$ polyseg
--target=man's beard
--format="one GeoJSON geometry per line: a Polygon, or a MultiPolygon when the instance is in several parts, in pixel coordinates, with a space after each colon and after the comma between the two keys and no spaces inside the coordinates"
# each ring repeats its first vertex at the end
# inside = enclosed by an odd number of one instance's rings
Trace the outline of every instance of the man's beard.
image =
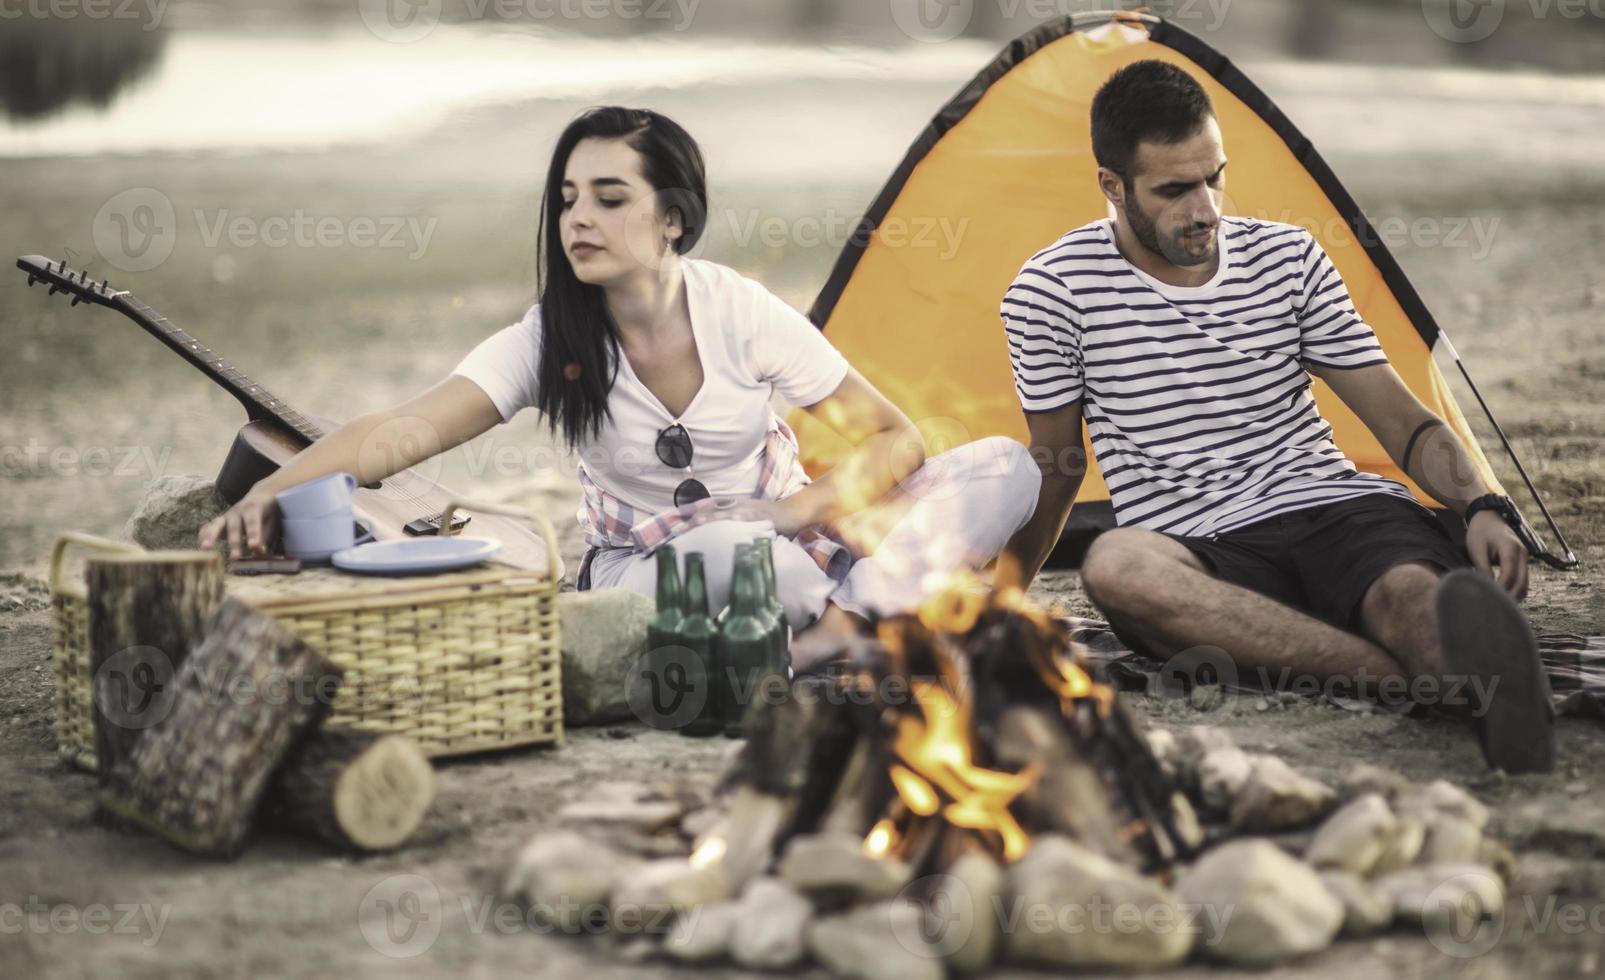
{"type": "Polygon", "coordinates": [[[1194,255],[1186,251],[1184,233],[1179,233],[1163,241],[1159,237],[1156,224],[1137,204],[1134,193],[1128,192],[1125,205],[1126,216],[1132,233],[1142,245],[1151,251],[1163,255],[1167,261],[1179,267],[1190,267],[1204,264],[1213,260],[1216,254],[1215,242],[1211,240],[1209,248],[1201,255],[1194,255]]]}

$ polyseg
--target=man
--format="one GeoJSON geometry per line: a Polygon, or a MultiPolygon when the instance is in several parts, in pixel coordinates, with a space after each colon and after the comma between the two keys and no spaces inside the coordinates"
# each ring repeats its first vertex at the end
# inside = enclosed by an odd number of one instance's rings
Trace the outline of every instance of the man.
{"type": "Polygon", "coordinates": [[[1454,432],[1418,401],[1396,374],[1319,243],[1302,227],[1221,214],[1227,157],[1209,97],[1185,70],[1151,59],[1121,68],[1097,93],[1090,111],[1098,180],[1114,216],[1072,231],[1027,261],[1000,305],[1016,382],[1043,477],[1036,513],[1008,544],[999,563],[998,584],[1029,585],[1062,531],[1083,476],[1079,453],[1083,420],[1110,491],[1118,527],[1097,537],[1080,570],[1088,594],[1132,647],[1166,658],[1205,646],[1226,650],[1239,671],[1344,682],[1363,692],[1387,692],[1389,683],[1448,702],[1467,695],[1488,762],[1512,772],[1550,769],[1554,758],[1553,711],[1535,640],[1516,603],[1527,587],[1526,552],[1501,512],[1509,501],[1489,494],[1454,432]],[[1466,546],[1460,549],[1402,484],[1357,470],[1338,448],[1311,395],[1311,374],[1325,381],[1370,429],[1401,469],[1434,498],[1467,518],[1466,546]]]}

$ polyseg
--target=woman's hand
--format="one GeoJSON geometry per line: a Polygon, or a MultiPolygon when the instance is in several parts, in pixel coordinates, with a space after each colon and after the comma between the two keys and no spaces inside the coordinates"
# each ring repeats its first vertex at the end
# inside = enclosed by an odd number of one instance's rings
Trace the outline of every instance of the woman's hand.
{"type": "Polygon", "coordinates": [[[234,559],[268,553],[267,545],[276,535],[280,516],[274,493],[259,484],[225,512],[202,527],[199,536],[199,547],[210,551],[220,539],[228,545],[228,558],[234,559]]]}
{"type": "Polygon", "coordinates": [[[804,528],[815,522],[787,498],[780,500],[767,500],[732,498],[723,498],[713,513],[718,520],[763,521],[772,522],[778,535],[789,538],[794,537],[804,528]]]}

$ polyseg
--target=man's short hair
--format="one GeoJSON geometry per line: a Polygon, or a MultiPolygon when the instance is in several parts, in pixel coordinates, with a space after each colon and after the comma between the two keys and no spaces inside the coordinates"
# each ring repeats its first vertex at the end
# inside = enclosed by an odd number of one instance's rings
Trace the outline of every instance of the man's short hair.
{"type": "Polygon", "coordinates": [[[1144,140],[1175,144],[1197,132],[1214,113],[1211,101],[1202,86],[1187,72],[1167,62],[1150,59],[1131,63],[1112,74],[1096,93],[1091,106],[1092,149],[1098,165],[1116,171],[1130,186],[1139,142],[1144,140]]]}

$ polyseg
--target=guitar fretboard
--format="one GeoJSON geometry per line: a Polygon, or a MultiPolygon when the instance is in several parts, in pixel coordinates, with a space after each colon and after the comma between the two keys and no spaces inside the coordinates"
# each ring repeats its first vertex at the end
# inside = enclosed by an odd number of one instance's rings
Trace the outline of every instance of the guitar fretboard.
{"type": "Polygon", "coordinates": [[[271,418],[292,429],[312,443],[325,434],[321,428],[229,362],[146,305],[132,296],[124,295],[121,299],[135,315],[138,322],[202,371],[210,376],[243,404],[252,419],[271,418]]]}

